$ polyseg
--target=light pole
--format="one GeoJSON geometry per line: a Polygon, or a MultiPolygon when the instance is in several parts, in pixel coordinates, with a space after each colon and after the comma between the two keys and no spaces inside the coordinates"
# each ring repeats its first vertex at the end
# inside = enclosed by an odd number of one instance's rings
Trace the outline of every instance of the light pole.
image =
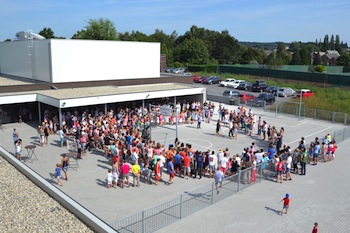
{"type": "Polygon", "coordinates": [[[302,93],[303,95],[302,90],[300,90],[300,96],[299,109],[299,116],[298,118],[300,121],[301,117],[301,113],[302,99],[302,93]]]}

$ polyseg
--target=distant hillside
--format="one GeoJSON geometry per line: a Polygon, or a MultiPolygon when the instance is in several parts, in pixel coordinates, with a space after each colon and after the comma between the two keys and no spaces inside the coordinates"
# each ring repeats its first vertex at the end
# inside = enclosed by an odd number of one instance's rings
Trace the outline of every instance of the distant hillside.
{"type": "MultiPolygon", "coordinates": [[[[265,50],[272,50],[277,49],[278,44],[282,42],[237,42],[241,45],[249,47],[257,48],[261,48],[265,50]]],[[[289,44],[289,43],[285,43],[285,44],[288,48],[289,44]]]]}

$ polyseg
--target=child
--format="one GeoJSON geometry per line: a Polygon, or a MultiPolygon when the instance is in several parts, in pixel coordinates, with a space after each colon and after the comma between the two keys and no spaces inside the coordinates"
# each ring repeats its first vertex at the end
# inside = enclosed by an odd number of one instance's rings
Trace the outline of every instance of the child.
{"type": "Polygon", "coordinates": [[[219,194],[219,190],[218,189],[220,185],[220,187],[222,186],[222,182],[224,177],[224,173],[221,171],[220,167],[217,167],[217,169],[214,176],[215,184],[217,192],[217,194],[219,194]]]}
{"type": "Polygon", "coordinates": [[[107,188],[111,188],[112,186],[113,177],[112,170],[111,171],[109,168],[108,173],[106,177],[107,181],[107,188]]]}
{"type": "Polygon", "coordinates": [[[312,232],[313,233],[318,233],[318,224],[319,223],[315,222],[312,232]]]}
{"type": "Polygon", "coordinates": [[[57,180],[57,184],[61,185],[59,186],[63,186],[63,185],[61,181],[61,164],[59,163],[56,164],[55,172],[55,176],[57,180]]]}
{"type": "Polygon", "coordinates": [[[285,197],[286,198],[283,198],[280,202],[279,200],[278,204],[283,201],[284,202],[282,210],[280,213],[282,215],[284,210],[285,210],[285,214],[287,214],[289,206],[290,201],[288,192],[285,197]]]}

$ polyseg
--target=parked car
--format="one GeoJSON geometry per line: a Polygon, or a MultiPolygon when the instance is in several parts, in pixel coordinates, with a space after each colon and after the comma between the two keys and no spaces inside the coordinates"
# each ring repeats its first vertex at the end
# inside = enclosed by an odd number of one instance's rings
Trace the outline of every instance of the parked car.
{"type": "Polygon", "coordinates": [[[277,92],[277,95],[280,97],[288,97],[293,96],[295,95],[295,91],[291,88],[287,87],[281,87],[283,88],[279,88],[277,92]]]}
{"type": "Polygon", "coordinates": [[[314,96],[314,92],[310,91],[312,90],[306,89],[302,89],[297,91],[296,92],[296,96],[300,98],[300,93],[302,93],[302,97],[304,98],[304,97],[308,98],[306,97],[310,97],[314,96]]]}
{"type": "Polygon", "coordinates": [[[195,82],[200,78],[202,77],[196,74],[193,74],[192,77],[193,82],[195,82]]]}
{"type": "Polygon", "coordinates": [[[181,75],[185,76],[192,76],[192,74],[190,72],[186,72],[181,75]]]}
{"type": "Polygon", "coordinates": [[[173,71],[177,68],[171,67],[167,67],[169,68],[166,68],[165,72],[169,73],[173,73],[173,71]]]}
{"type": "Polygon", "coordinates": [[[237,87],[237,89],[242,90],[251,90],[252,88],[252,83],[248,82],[241,82],[237,87]]]}
{"type": "Polygon", "coordinates": [[[234,97],[238,97],[240,94],[240,92],[235,90],[226,90],[223,92],[223,96],[234,97]]]}
{"type": "Polygon", "coordinates": [[[184,73],[187,69],[188,68],[174,68],[176,69],[172,70],[172,73],[180,74],[184,73]]]}
{"type": "Polygon", "coordinates": [[[233,88],[237,88],[240,83],[245,82],[245,80],[236,80],[236,81],[228,83],[227,87],[233,88]]]}
{"type": "Polygon", "coordinates": [[[210,85],[215,84],[219,84],[221,80],[220,76],[210,76],[208,79],[204,80],[203,84],[207,84],[210,85]]]}
{"type": "Polygon", "coordinates": [[[252,87],[252,91],[255,92],[261,92],[265,90],[268,86],[269,85],[265,82],[260,80],[257,80],[252,87]]]}
{"type": "Polygon", "coordinates": [[[273,93],[275,96],[277,94],[278,88],[277,86],[270,86],[268,87],[263,91],[269,93],[273,93]]]}
{"type": "Polygon", "coordinates": [[[210,78],[207,76],[201,76],[200,78],[196,79],[196,81],[194,82],[199,83],[203,83],[205,79],[210,78]]]}
{"type": "Polygon", "coordinates": [[[268,93],[264,92],[264,93],[259,94],[256,98],[252,99],[252,105],[255,106],[264,106],[264,102],[266,102],[266,104],[270,104],[274,103],[275,99],[275,98],[274,94],[270,93],[268,93]]]}
{"type": "Polygon", "coordinates": [[[256,96],[252,94],[247,93],[245,94],[240,94],[239,96],[240,100],[242,103],[246,103],[250,101],[255,98],[256,98],[256,96]]]}
{"type": "Polygon", "coordinates": [[[229,79],[225,79],[225,80],[220,82],[220,86],[222,86],[227,87],[231,82],[235,82],[237,80],[233,78],[227,78],[229,79]]]}

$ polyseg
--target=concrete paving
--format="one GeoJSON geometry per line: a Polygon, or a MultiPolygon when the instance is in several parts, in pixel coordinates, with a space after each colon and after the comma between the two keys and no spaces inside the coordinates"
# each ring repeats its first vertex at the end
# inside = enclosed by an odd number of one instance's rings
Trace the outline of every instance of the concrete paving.
{"type": "MultiPolygon", "coordinates": [[[[244,190],[244,191],[212,206],[196,213],[160,231],[161,232],[168,230],[185,231],[193,226],[199,231],[203,225],[203,231],[219,229],[250,232],[259,230],[259,232],[278,232],[287,226],[293,233],[295,228],[309,231],[314,221],[320,221],[322,215],[329,220],[322,222],[321,228],[328,224],[341,225],[339,217],[348,218],[344,203],[349,203],[349,191],[345,192],[347,179],[344,166],[350,161],[343,161],[344,143],[341,143],[336,161],[328,164],[321,164],[316,167],[310,167],[307,176],[303,177],[296,176],[292,182],[281,185],[266,181],[244,190]],[[287,191],[291,194],[292,203],[289,215],[280,217],[276,214],[275,210],[279,210],[281,206],[276,204],[287,191]],[[319,215],[312,217],[315,212],[323,212],[319,215]],[[338,213],[336,207],[342,208],[342,212],[338,213]],[[310,189],[310,194],[304,193],[306,189],[310,189]],[[283,224],[284,219],[291,219],[283,224]],[[294,213],[296,218],[291,220],[294,213]],[[257,228],[250,228],[251,224],[257,228]],[[337,190],[341,190],[339,195],[337,190]],[[264,227],[260,228],[261,223],[264,227]]],[[[97,150],[84,156],[83,160],[79,160],[79,169],[69,169],[69,181],[63,181],[63,187],[57,187],[106,222],[110,223],[161,203],[177,197],[183,193],[212,182],[209,178],[184,180],[176,177],[173,184],[169,186],[162,183],[158,186],[141,183],[141,187],[107,189],[105,179],[110,165],[107,159],[97,150]]],[[[1,134],[1,145],[10,152],[14,151],[12,136],[12,131],[15,127],[23,141],[23,145],[37,145],[35,152],[39,160],[25,161],[26,164],[54,185],[51,176],[54,172],[55,164],[61,160],[61,154],[68,152],[67,148],[58,148],[59,140],[58,135],[49,135],[49,145],[39,146],[36,129],[24,123],[3,124],[4,130],[1,134]]],[[[212,149],[216,151],[220,148],[229,148],[231,154],[240,153],[243,147],[249,146],[254,141],[258,147],[266,149],[267,143],[260,140],[255,136],[249,137],[241,133],[236,141],[227,137],[228,131],[224,126],[220,137],[215,136],[215,121],[210,124],[202,123],[202,129],[196,129],[196,124],[179,126],[178,135],[180,142],[191,143],[194,148],[200,150],[212,149]]],[[[285,116],[277,116],[273,113],[264,112],[254,108],[255,113],[278,129],[283,126],[285,130],[284,143],[295,148],[303,135],[308,143],[313,140],[316,136],[321,137],[329,133],[343,129],[344,125],[308,119],[300,120],[285,116]]],[[[176,136],[175,126],[152,128],[153,139],[167,145],[173,143],[176,136]]],[[[236,106],[225,106],[231,109],[236,109],[236,106]]],[[[348,223],[343,223],[344,227],[349,226],[348,223]]],[[[169,179],[167,174],[164,179],[169,179]]],[[[300,230],[294,232],[305,232],[300,230]]],[[[215,115],[215,120],[219,117],[215,115]]]]}

